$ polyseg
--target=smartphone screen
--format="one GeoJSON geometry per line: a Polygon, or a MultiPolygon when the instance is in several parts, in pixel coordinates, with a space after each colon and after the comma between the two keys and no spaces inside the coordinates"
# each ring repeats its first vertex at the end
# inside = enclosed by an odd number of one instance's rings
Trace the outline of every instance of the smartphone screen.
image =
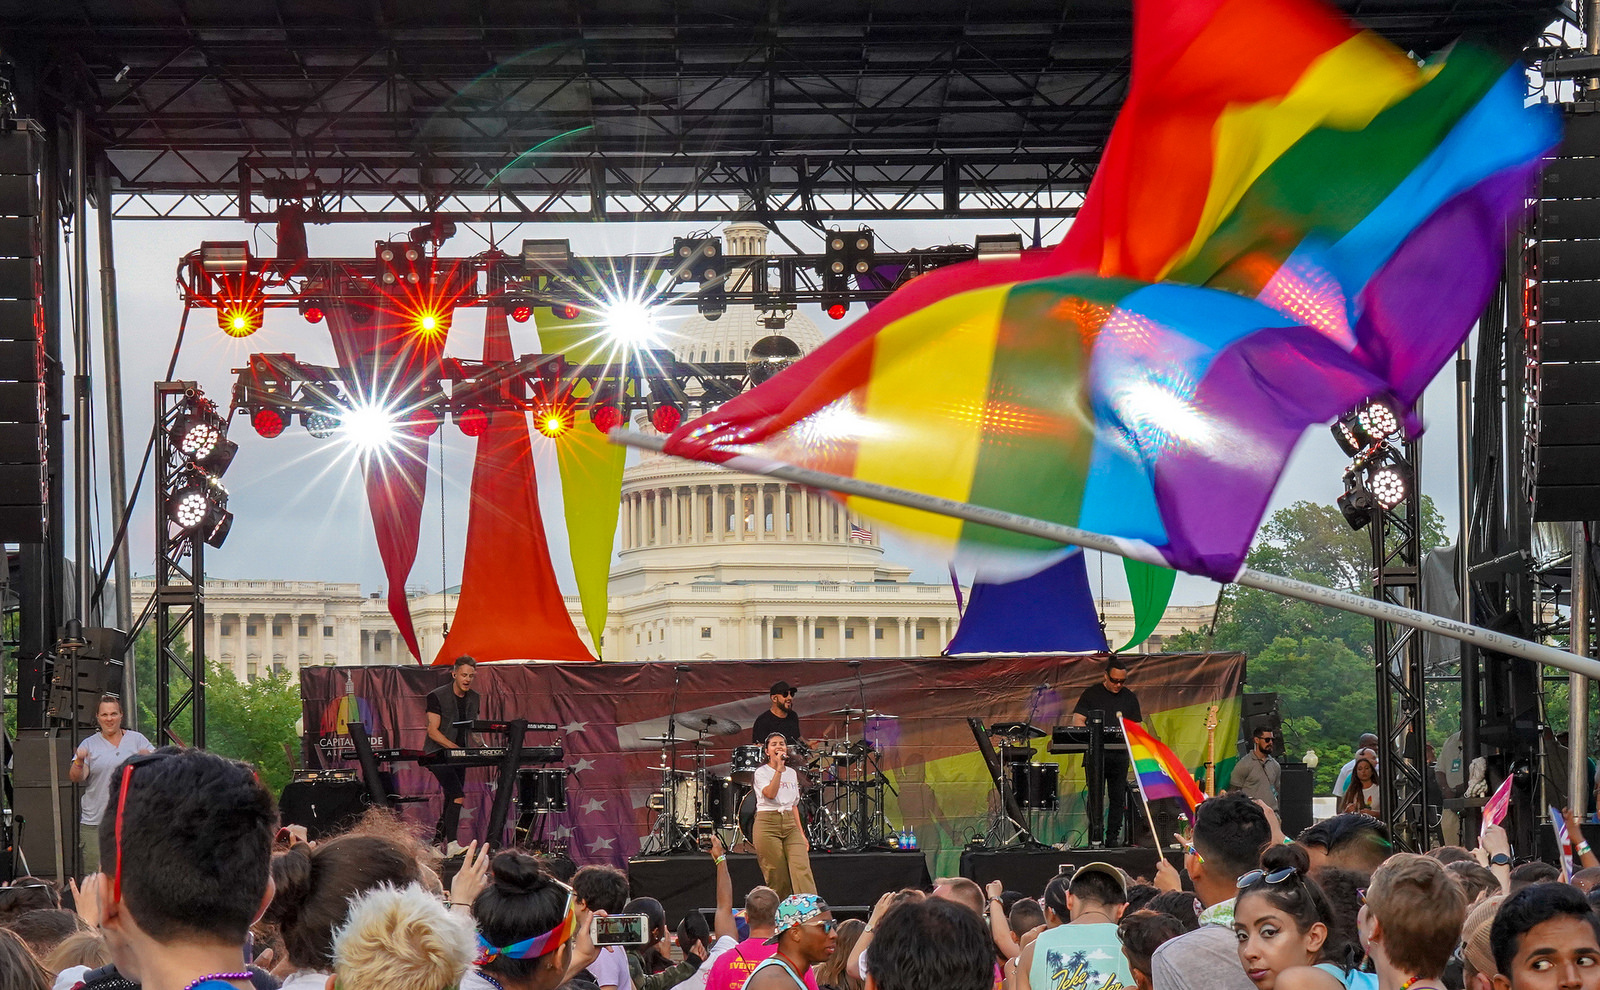
{"type": "Polygon", "coordinates": [[[600,917],[593,918],[593,941],[596,946],[619,945],[646,945],[648,932],[648,921],[646,916],[641,914],[600,917]]]}

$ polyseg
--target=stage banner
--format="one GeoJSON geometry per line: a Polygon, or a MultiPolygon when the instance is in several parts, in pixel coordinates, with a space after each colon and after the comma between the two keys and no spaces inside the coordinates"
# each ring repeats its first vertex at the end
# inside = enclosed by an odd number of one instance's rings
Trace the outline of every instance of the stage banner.
{"type": "MultiPolygon", "coordinates": [[[[883,807],[892,835],[904,826],[915,830],[935,876],[957,874],[961,849],[977,835],[987,834],[998,797],[966,719],[991,723],[1025,720],[1046,730],[1066,720],[1083,690],[1103,677],[1103,656],[618,663],[500,663],[480,665],[474,688],[482,694],[481,718],[556,723],[556,732],[529,732],[527,744],[563,744],[569,777],[567,811],[542,816],[543,838],[566,843],[575,861],[621,864],[638,852],[654,821],[649,798],[662,790],[663,743],[650,740],[666,733],[671,712],[709,714],[741,724],[740,733],[706,739],[706,767],[718,776],[729,774],[732,747],[750,743],[752,720],[769,705],[768,686],[781,679],[798,686],[795,705],[804,735],[838,751],[866,737],[888,782],[883,807]],[[861,708],[880,714],[863,721],[861,708]]],[[[425,694],[447,682],[447,669],[409,667],[308,667],[300,670],[308,767],[354,767],[346,725],[357,718],[370,728],[375,748],[422,749],[425,694]]],[[[1230,754],[1237,735],[1245,660],[1242,654],[1186,654],[1124,657],[1149,729],[1198,772],[1206,749],[1205,710],[1219,704],[1219,760],[1230,754]]],[[[1045,738],[1035,741],[1036,762],[1058,764],[1059,809],[1030,812],[1030,825],[1043,842],[1087,843],[1082,757],[1050,755],[1045,738]]],[[[403,806],[408,817],[431,829],[443,801],[433,776],[411,763],[396,763],[397,792],[429,799],[403,806]]],[[[470,769],[462,837],[481,837],[492,801],[495,770],[470,769]]],[[[822,797],[847,798],[850,788],[825,783],[858,772],[842,762],[823,773],[822,797]]],[[[678,769],[694,770],[694,732],[679,728],[678,769]]],[[[836,818],[846,810],[844,801],[819,810],[836,818]]],[[[679,798],[693,796],[688,781],[678,784],[679,798]]]]}

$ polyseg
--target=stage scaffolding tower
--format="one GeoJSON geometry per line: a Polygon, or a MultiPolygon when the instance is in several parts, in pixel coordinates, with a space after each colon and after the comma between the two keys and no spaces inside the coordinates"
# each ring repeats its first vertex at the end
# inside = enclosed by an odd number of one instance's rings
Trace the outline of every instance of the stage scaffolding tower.
{"type": "MultiPolygon", "coordinates": [[[[1397,846],[1420,852],[1428,849],[1438,809],[1426,807],[1426,672],[1422,633],[1411,628],[1377,619],[1374,629],[1380,808],[1397,846]]],[[[1421,532],[1423,521],[1417,444],[1405,443],[1404,458],[1411,466],[1412,477],[1403,500],[1392,509],[1374,512],[1369,528],[1373,555],[1372,597],[1408,608],[1421,609],[1421,532]]]]}
{"type": "Polygon", "coordinates": [[[154,609],[156,652],[155,728],[160,742],[174,742],[199,748],[205,745],[205,669],[203,565],[204,539],[200,534],[185,535],[178,531],[166,509],[167,502],[181,484],[187,460],[169,438],[187,397],[200,394],[196,382],[155,382],[155,413],[157,425],[156,489],[156,567],[154,609]],[[185,657],[181,646],[187,640],[190,655],[185,657]]]}

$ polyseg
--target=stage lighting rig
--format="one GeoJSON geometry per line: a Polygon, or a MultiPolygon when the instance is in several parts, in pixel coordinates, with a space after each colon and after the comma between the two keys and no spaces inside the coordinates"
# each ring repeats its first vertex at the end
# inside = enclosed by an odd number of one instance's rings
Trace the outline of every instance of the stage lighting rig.
{"type": "Polygon", "coordinates": [[[182,457],[192,464],[205,469],[214,477],[219,477],[226,472],[237,452],[237,444],[227,438],[227,424],[218,413],[214,404],[199,394],[185,398],[168,433],[170,442],[182,457]]]}
{"type": "Polygon", "coordinates": [[[1347,456],[1356,457],[1376,444],[1382,444],[1399,437],[1401,433],[1401,418],[1393,401],[1384,397],[1373,397],[1364,401],[1361,405],[1340,417],[1331,425],[1330,429],[1337,443],[1347,456]]]}
{"type": "Polygon", "coordinates": [[[728,271],[720,237],[700,236],[699,237],[675,238],[673,252],[676,263],[674,275],[677,282],[697,282],[700,287],[697,291],[697,312],[708,320],[717,320],[726,312],[727,294],[726,282],[728,271]]]}
{"type": "Polygon", "coordinates": [[[177,489],[166,500],[167,516],[177,535],[201,540],[210,546],[221,547],[231,529],[233,514],[227,510],[228,492],[217,479],[202,471],[194,470],[183,476],[177,489]]]}
{"type": "Polygon", "coordinates": [[[851,299],[851,278],[860,288],[862,278],[871,272],[875,262],[875,235],[871,229],[863,228],[853,232],[835,230],[828,233],[825,245],[822,270],[823,290],[822,307],[832,319],[842,319],[848,310],[851,299]]]}

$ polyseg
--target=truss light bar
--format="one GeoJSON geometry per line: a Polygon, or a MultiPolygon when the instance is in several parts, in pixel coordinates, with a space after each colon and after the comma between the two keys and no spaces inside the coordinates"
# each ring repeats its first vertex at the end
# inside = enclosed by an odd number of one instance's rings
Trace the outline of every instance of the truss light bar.
{"type": "Polygon", "coordinates": [[[248,243],[243,241],[203,241],[200,247],[200,262],[202,270],[209,275],[240,274],[248,272],[251,259],[248,243]]]}
{"type": "Polygon", "coordinates": [[[1023,241],[1021,233],[1008,233],[1010,234],[976,235],[974,242],[976,253],[979,259],[1018,258],[1023,250],[1023,241]]]}
{"type": "Polygon", "coordinates": [[[570,268],[572,260],[570,241],[563,239],[524,239],[522,249],[522,260],[524,272],[528,274],[552,270],[561,271],[570,268]]]}

